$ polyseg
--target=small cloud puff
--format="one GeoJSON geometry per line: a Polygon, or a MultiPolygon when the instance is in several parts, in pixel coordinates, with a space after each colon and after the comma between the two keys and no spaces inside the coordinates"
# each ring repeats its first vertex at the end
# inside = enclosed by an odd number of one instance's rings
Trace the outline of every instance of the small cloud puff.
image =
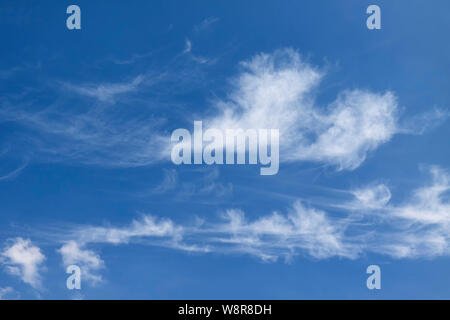
{"type": "Polygon", "coordinates": [[[13,241],[12,245],[6,248],[1,254],[3,264],[5,264],[7,271],[11,274],[20,277],[22,281],[37,289],[41,288],[41,277],[40,273],[41,269],[41,265],[44,261],[45,257],[41,252],[40,247],[34,246],[30,240],[21,238],[18,238],[13,241]]]}

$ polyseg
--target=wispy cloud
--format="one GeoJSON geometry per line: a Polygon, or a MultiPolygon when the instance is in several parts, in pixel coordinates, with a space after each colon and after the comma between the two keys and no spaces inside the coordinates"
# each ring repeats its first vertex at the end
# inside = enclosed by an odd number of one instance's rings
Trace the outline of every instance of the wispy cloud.
{"type": "Polygon", "coordinates": [[[429,256],[427,257],[450,255],[450,204],[449,200],[450,182],[450,175],[447,170],[434,166],[429,169],[433,180],[429,185],[416,189],[409,200],[402,205],[392,206],[386,206],[385,211],[391,224],[399,231],[395,235],[387,234],[383,235],[386,240],[386,245],[381,247],[379,251],[388,253],[399,258],[429,256]]]}
{"type": "MultiPolygon", "coordinates": [[[[310,161],[323,163],[335,166],[340,170],[354,170],[362,164],[369,153],[390,140],[393,136],[401,131],[398,122],[398,105],[396,95],[392,92],[377,93],[364,90],[347,90],[340,93],[337,98],[326,107],[316,105],[315,95],[325,72],[303,60],[298,52],[292,49],[283,49],[270,54],[260,54],[242,63],[243,70],[235,80],[235,84],[227,99],[217,101],[218,114],[209,119],[210,128],[240,128],[244,129],[271,128],[280,129],[280,161],[310,161]]],[[[435,121],[435,117],[425,117],[424,122],[435,121]]]]}
{"type": "Polygon", "coordinates": [[[20,174],[22,170],[26,168],[28,164],[28,162],[25,162],[17,168],[10,172],[4,175],[0,176],[0,181],[9,180],[14,178],[20,174]]]}
{"type": "Polygon", "coordinates": [[[3,287],[5,288],[0,287],[0,300],[4,300],[8,298],[7,297],[13,293],[14,293],[14,289],[11,287],[3,287]]]}
{"type": "Polygon", "coordinates": [[[8,79],[22,72],[31,71],[29,70],[35,71],[41,68],[41,64],[39,63],[31,64],[33,63],[24,63],[24,64],[16,66],[11,67],[7,69],[0,70],[0,79],[8,79]]]}
{"type": "MultiPolygon", "coordinates": [[[[361,165],[369,154],[388,141],[396,134],[412,132],[414,127],[424,128],[445,118],[446,112],[435,111],[434,116],[424,116],[419,120],[404,121],[399,125],[397,99],[393,92],[377,93],[359,90],[344,91],[326,107],[315,104],[315,94],[326,72],[303,60],[297,50],[283,49],[270,54],[261,54],[241,63],[242,70],[234,79],[234,86],[226,97],[216,101],[217,112],[212,117],[209,109],[203,116],[205,124],[218,128],[280,128],[280,160],[294,162],[317,162],[333,166],[340,170],[352,170],[361,165]]],[[[144,72],[125,81],[89,83],[63,83],[55,93],[59,98],[50,105],[36,107],[31,96],[21,97],[20,102],[3,97],[0,112],[2,120],[16,123],[25,129],[20,138],[25,154],[31,154],[40,161],[54,161],[110,167],[132,167],[149,165],[165,159],[170,160],[170,142],[167,124],[173,117],[178,120],[179,115],[164,109],[164,117],[147,107],[135,107],[133,98],[135,94],[143,94],[144,89],[153,89],[170,100],[178,90],[187,90],[202,81],[193,65],[186,63],[186,58],[178,57],[168,69],[144,72]],[[68,90],[74,94],[67,97],[68,90]]],[[[192,56],[192,43],[187,38],[185,51],[188,56],[192,56]]],[[[198,112],[195,117],[203,117],[198,112]]],[[[186,115],[183,121],[190,120],[186,115]]]]}
{"type": "Polygon", "coordinates": [[[26,283],[37,289],[41,288],[41,277],[40,273],[42,264],[45,260],[45,256],[41,252],[40,248],[32,244],[30,240],[21,238],[18,238],[13,241],[12,245],[8,247],[1,253],[2,261],[8,273],[19,277],[26,283]]]}
{"type": "Polygon", "coordinates": [[[193,44],[191,40],[187,39],[185,41],[185,48],[184,46],[183,54],[187,55],[191,60],[198,64],[211,64],[215,63],[216,59],[212,59],[197,55],[192,53],[193,44]]]}
{"type": "Polygon", "coordinates": [[[188,39],[186,39],[185,42],[185,47],[183,53],[190,53],[192,49],[192,42],[188,39]]]}
{"type": "Polygon", "coordinates": [[[152,50],[151,52],[136,54],[131,55],[131,57],[125,59],[111,58],[111,61],[116,64],[119,65],[129,65],[133,64],[138,61],[143,59],[148,58],[154,55],[155,54],[152,50]]]}
{"type": "Polygon", "coordinates": [[[246,221],[244,213],[239,210],[227,210],[225,217],[228,223],[218,225],[211,230],[211,234],[218,234],[211,240],[231,246],[231,251],[240,251],[255,255],[265,260],[277,260],[278,257],[282,256],[288,259],[292,256],[298,254],[298,250],[303,250],[313,257],[319,259],[340,256],[354,258],[357,254],[357,247],[345,242],[344,233],[347,226],[327,216],[326,212],[305,206],[302,202],[296,201],[286,216],[276,212],[270,215],[262,216],[251,222],[246,221]]]}
{"type": "Polygon", "coordinates": [[[159,219],[153,216],[145,215],[139,220],[134,220],[129,226],[121,227],[108,227],[80,226],[68,233],[67,238],[74,239],[69,241],[59,250],[63,256],[65,266],[77,261],[82,263],[88,270],[100,268],[103,264],[98,255],[91,251],[81,250],[80,248],[94,243],[101,244],[129,244],[134,242],[145,243],[155,246],[161,246],[183,251],[193,252],[240,253],[253,255],[266,261],[273,261],[281,257],[289,259],[301,250],[318,259],[340,256],[354,258],[357,254],[357,248],[349,243],[345,243],[344,233],[347,226],[329,217],[323,211],[308,207],[297,200],[286,215],[275,212],[269,215],[264,215],[253,221],[247,221],[243,212],[235,209],[227,210],[221,217],[220,221],[212,222],[201,219],[196,219],[196,223],[189,225],[180,225],[169,219],[159,219]]]}
{"type": "Polygon", "coordinates": [[[194,32],[200,32],[208,28],[213,24],[218,22],[221,19],[217,17],[209,17],[205,19],[199,24],[194,27],[194,32]]]}
{"type": "Polygon", "coordinates": [[[102,259],[94,252],[90,250],[84,249],[78,245],[78,243],[74,241],[68,241],[58,250],[62,257],[64,266],[76,265],[81,268],[83,278],[89,283],[94,285],[102,281],[102,277],[95,272],[104,267],[104,263],[102,259]]]}
{"type": "Polygon", "coordinates": [[[211,251],[221,251],[217,244],[234,244],[236,249],[258,252],[263,256],[269,257],[286,256],[289,252],[294,253],[296,249],[304,250],[310,255],[317,258],[336,256],[355,257],[363,251],[374,251],[396,256],[391,248],[403,248],[403,256],[449,254],[448,245],[450,230],[450,205],[448,201],[448,193],[450,189],[450,176],[448,172],[438,167],[432,167],[430,171],[433,179],[431,185],[416,189],[409,198],[402,203],[395,205],[390,204],[392,194],[385,184],[375,184],[358,189],[354,189],[347,191],[353,198],[352,202],[340,199],[338,205],[329,207],[337,207],[340,215],[331,215],[325,211],[307,205],[303,202],[297,200],[285,215],[275,212],[269,215],[259,215],[256,220],[248,222],[243,211],[235,209],[226,210],[222,218],[224,222],[214,222],[203,220],[200,225],[182,226],[168,220],[158,222],[155,218],[146,217],[143,221],[134,221],[130,227],[124,229],[108,228],[83,228],[84,232],[77,234],[89,242],[99,238],[111,243],[126,243],[134,237],[159,236],[167,236],[180,241],[190,241],[201,236],[201,243],[207,243],[211,251]],[[420,251],[418,247],[421,242],[425,244],[440,244],[436,250],[426,250],[420,251]]]}
{"type": "MultiPolygon", "coordinates": [[[[177,223],[171,219],[145,215],[124,226],[105,226],[83,225],[73,227],[46,239],[57,239],[63,243],[59,250],[65,266],[72,264],[80,265],[88,280],[94,284],[100,282],[102,278],[99,273],[105,265],[99,254],[88,248],[92,245],[130,245],[134,243],[169,248],[186,252],[226,254],[244,254],[253,256],[265,261],[289,260],[298,255],[305,255],[317,259],[325,259],[335,257],[355,259],[366,253],[374,252],[396,258],[413,258],[443,256],[450,255],[450,206],[448,196],[450,189],[450,173],[438,167],[432,167],[430,171],[432,176],[431,184],[417,189],[405,200],[397,204],[391,204],[391,192],[385,184],[374,184],[346,191],[354,200],[338,199],[336,205],[328,205],[331,211],[314,207],[301,200],[295,200],[285,212],[275,211],[271,213],[258,212],[255,218],[248,218],[245,212],[239,209],[225,209],[217,219],[197,217],[189,219],[190,223],[177,223]]],[[[45,258],[37,247],[33,246],[30,241],[18,238],[14,244],[3,252],[8,272],[19,276],[26,282],[37,288],[40,284],[39,267],[45,258]]]]}
{"type": "Polygon", "coordinates": [[[418,223],[428,225],[432,225],[436,224],[441,225],[445,225],[450,222],[450,204],[444,200],[449,198],[447,192],[450,191],[450,176],[448,172],[437,166],[431,166],[430,171],[432,178],[432,182],[429,186],[422,187],[414,191],[413,196],[409,204],[401,207],[392,208],[392,213],[397,217],[409,220],[414,223],[418,223]]]}
{"type": "Polygon", "coordinates": [[[63,84],[67,91],[71,91],[89,97],[97,99],[102,102],[113,102],[116,96],[131,92],[136,91],[140,84],[142,84],[144,80],[144,75],[139,75],[129,82],[121,83],[110,83],[97,85],[95,84],[78,85],[67,83],[63,84]]]}
{"type": "Polygon", "coordinates": [[[105,243],[118,244],[127,243],[135,238],[146,237],[154,237],[160,239],[167,239],[175,242],[182,233],[183,228],[174,224],[170,219],[158,219],[148,215],[144,215],[141,220],[133,220],[131,225],[122,228],[110,227],[93,227],[95,226],[84,227],[74,230],[74,235],[78,243],[82,244],[95,243],[105,243]]]}
{"type": "Polygon", "coordinates": [[[62,255],[64,267],[73,264],[80,266],[84,278],[89,284],[95,285],[103,281],[99,271],[106,266],[98,254],[93,251],[85,248],[91,244],[109,244],[118,245],[138,241],[143,239],[152,240],[153,245],[157,245],[175,248],[182,250],[195,250],[195,248],[187,246],[180,242],[183,232],[183,228],[174,224],[173,222],[167,219],[159,219],[145,214],[140,220],[133,220],[129,226],[121,227],[111,227],[81,226],[71,231],[67,239],[64,244],[58,251],[62,255]]]}
{"type": "MultiPolygon", "coordinates": [[[[33,135],[20,135],[21,144],[28,149],[22,151],[27,155],[31,154],[40,161],[78,163],[109,167],[131,167],[147,165],[159,161],[164,156],[162,151],[167,144],[167,139],[157,132],[165,120],[153,117],[141,109],[128,111],[124,117],[124,109],[128,107],[127,103],[113,106],[95,103],[91,105],[84,103],[78,108],[65,109],[65,103],[48,106],[42,110],[32,111],[14,108],[4,108],[0,111],[5,121],[12,121],[29,131],[33,131],[33,135]]],[[[108,99],[112,93],[102,92],[103,99],[108,99]]]]}
{"type": "Polygon", "coordinates": [[[175,169],[169,169],[171,170],[164,169],[164,178],[162,182],[154,188],[153,188],[152,192],[156,194],[162,194],[175,189],[177,185],[178,181],[178,175],[175,169]]]}
{"type": "Polygon", "coordinates": [[[170,112],[170,108],[179,111],[181,107],[179,102],[173,99],[174,94],[188,91],[202,82],[200,67],[186,62],[186,57],[177,56],[166,66],[157,66],[132,77],[125,77],[126,80],[85,82],[48,81],[29,92],[25,90],[18,96],[13,94],[2,96],[0,100],[0,123],[10,122],[18,126],[9,141],[19,140],[22,154],[30,157],[30,161],[62,162],[112,167],[132,167],[149,165],[164,159],[170,160],[170,155],[167,151],[170,143],[165,126],[168,116],[178,117],[176,112],[170,112]],[[50,91],[54,100],[36,103],[35,97],[50,91]]]}
{"type": "Polygon", "coordinates": [[[348,206],[354,210],[371,210],[383,208],[387,205],[391,198],[391,194],[390,190],[386,185],[382,184],[374,184],[376,185],[368,186],[363,188],[357,189],[351,191],[355,198],[348,206]]]}
{"type": "Polygon", "coordinates": [[[427,131],[436,127],[440,125],[447,120],[450,116],[450,110],[441,109],[434,107],[430,111],[420,114],[411,117],[405,120],[400,124],[399,131],[401,133],[415,135],[413,134],[419,135],[423,134],[427,131]]]}
{"type": "MultiPolygon", "coordinates": [[[[232,183],[224,183],[220,181],[220,172],[218,168],[215,167],[211,168],[194,169],[191,173],[195,173],[196,177],[187,179],[188,178],[180,178],[179,173],[174,169],[168,170],[164,168],[164,176],[162,182],[152,189],[150,193],[153,194],[170,194],[173,200],[178,201],[199,201],[203,203],[212,203],[218,201],[231,195],[233,191],[233,187],[232,183]],[[200,173],[200,178],[196,175],[200,173]]],[[[147,192],[143,192],[138,195],[142,197],[147,197],[149,193],[147,192]]]]}
{"type": "Polygon", "coordinates": [[[430,184],[416,189],[412,193],[409,198],[398,204],[390,204],[391,192],[385,185],[376,185],[358,190],[352,191],[355,196],[355,200],[349,208],[361,213],[359,223],[365,224],[365,230],[371,232],[372,236],[364,245],[367,250],[389,255],[396,258],[411,258],[445,256],[450,255],[450,205],[449,201],[450,177],[448,171],[434,165],[428,169],[432,178],[430,184]]]}

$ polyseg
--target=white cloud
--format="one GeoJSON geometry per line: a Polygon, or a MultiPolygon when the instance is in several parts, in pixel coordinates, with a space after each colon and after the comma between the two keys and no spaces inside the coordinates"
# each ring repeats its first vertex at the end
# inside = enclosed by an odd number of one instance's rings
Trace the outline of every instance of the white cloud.
{"type": "Polygon", "coordinates": [[[153,238],[150,244],[170,247],[181,250],[224,253],[231,252],[241,252],[257,256],[265,260],[275,260],[280,257],[288,258],[302,252],[319,259],[337,256],[351,258],[355,258],[364,252],[376,252],[400,258],[449,255],[450,227],[450,204],[448,200],[450,189],[450,176],[448,172],[438,167],[432,167],[430,171],[433,178],[432,183],[428,186],[417,188],[410,198],[398,204],[391,204],[391,192],[385,184],[372,184],[359,189],[352,189],[347,192],[353,196],[353,201],[339,200],[337,204],[326,205],[339,211],[333,214],[307,205],[300,201],[295,201],[292,207],[284,214],[277,212],[267,215],[259,213],[257,218],[249,221],[241,210],[234,209],[226,210],[222,220],[216,222],[202,219],[200,223],[189,226],[178,224],[168,219],[162,220],[149,216],[133,221],[131,225],[123,228],[105,227],[84,227],[73,234],[82,243],[100,242],[117,244],[125,243],[142,238],[153,238]]]}
{"type": "Polygon", "coordinates": [[[82,272],[82,279],[86,279],[90,283],[95,284],[102,281],[102,277],[94,272],[104,267],[104,263],[102,259],[94,252],[90,250],[84,249],[79,246],[77,242],[73,241],[69,241],[62,246],[58,251],[62,255],[63,263],[65,267],[72,265],[76,265],[80,267],[82,272]]]}
{"type": "Polygon", "coordinates": [[[180,243],[183,231],[183,227],[175,225],[172,221],[165,219],[158,219],[149,215],[145,215],[139,220],[133,220],[129,226],[117,227],[81,226],[69,232],[69,236],[65,235],[65,244],[58,250],[62,257],[64,266],[75,265],[79,266],[82,271],[82,279],[86,279],[90,283],[94,285],[102,281],[102,278],[99,272],[105,266],[104,262],[96,252],[86,249],[89,244],[126,244],[133,241],[139,241],[147,239],[154,240],[154,245],[158,245],[176,248],[181,250],[190,251],[195,250],[195,246],[188,246],[180,243]]]}
{"type": "Polygon", "coordinates": [[[11,295],[14,291],[15,290],[11,287],[3,287],[5,288],[0,287],[0,300],[1,300],[7,299],[7,296],[11,295]]]}
{"type": "Polygon", "coordinates": [[[12,179],[16,177],[20,174],[22,170],[26,168],[28,164],[28,162],[25,162],[17,168],[10,172],[4,175],[0,176],[0,181],[8,180],[12,179]]]}
{"type": "Polygon", "coordinates": [[[205,64],[210,63],[210,64],[215,62],[215,59],[211,59],[196,55],[195,56],[192,52],[192,49],[193,45],[191,40],[187,39],[185,41],[185,46],[183,52],[183,54],[186,54],[191,59],[195,62],[199,64],[205,64]]]}
{"type": "Polygon", "coordinates": [[[174,241],[182,235],[183,228],[174,224],[170,219],[158,219],[149,215],[144,215],[141,220],[133,220],[129,226],[120,228],[112,227],[96,227],[92,226],[88,227],[83,227],[75,231],[75,235],[79,243],[83,244],[92,243],[109,243],[116,244],[127,243],[134,238],[147,237],[168,238],[174,241]]]}
{"type": "MultiPolygon", "coordinates": [[[[297,255],[306,255],[316,259],[325,259],[335,257],[354,259],[365,253],[374,252],[397,258],[413,258],[443,256],[450,255],[449,245],[450,237],[450,173],[436,166],[431,168],[432,182],[429,186],[417,188],[409,198],[397,204],[391,204],[391,192],[385,184],[373,184],[361,188],[345,191],[353,196],[353,201],[338,199],[337,205],[330,204],[324,205],[338,210],[330,212],[307,205],[298,199],[284,214],[277,211],[270,213],[257,212],[256,217],[251,218],[239,209],[227,209],[219,219],[204,219],[196,217],[194,224],[177,223],[170,219],[162,219],[149,215],[145,215],[125,226],[97,226],[89,225],[72,228],[56,236],[65,243],[59,250],[65,267],[72,264],[80,266],[86,279],[94,284],[103,280],[99,273],[104,266],[104,262],[97,253],[86,248],[93,243],[99,246],[108,244],[119,245],[138,243],[145,245],[165,247],[187,252],[227,254],[245,254],[254,256],[266,261],[275,261],[281,258],[288,260],[297,255]]],[[[13,245],[2,253],[8,271],[34,287],[40,287],[39,268],[45,257],[41,254],[40,249],[32,245],[30,241],[18,238],[13,245]]]]}
{"type": "Polygon", "coordinates": [[[442,124],[444,122],[449,118],[450,114],[449,110],[445,110],[434,107],[431,110],[424,113],[413,116],[405,120],[401,125],[399,132],[407,134],[423,134],[427,131],[442,124]]]}
{"type": "Polygon", "coordinates": [[[26,240],[21,238],[17,238],[12,245],[4,250],[1,255],[4,260],[3,262],[6,266],[6,269],[10,274],[18,276],[26,283],[35,288],[41,288],[41,277],[40,275],[41,265],[45,259],[45,257],[41,252],[40,248],[33,245],[30,240],[26,240]]]}
{"type": "MultiPolygon", "coordinates": [[[[170,219],[162,219],[147,215],[124,226],[97,226],[89,225],[72,228],[56,237],[65,243],[59,250],[62,256],[64,266],[75,264],[80,266],[86,279],[93,283],[99,282],[103,278],[98,274],[104,266],[104,262],[97,253],[86,248],[91,244],[102,245],[121,245],[137,243],[153,246],[158,246],[188,252],[228,254],[248,254],[266,261],[274,261],[280,258],[289,259],[295,256],[304,254],[317,259],[325,259],[335,257],[354,259],[365,253],[374,252],[397,258],[413,258],[443,256],[450,255],[449,245],[450,237],[450,173],[436,166],[431,168],[432,182],[427,186],[417,188],[410,197],[396,204],[392,203],[390,190],[385,184],[375,184],[347,191],[353,197],[353,201],[338,199],[337,205],[325,205],[338,211],[330,211],[307,205],[298,199],[285,213],[275,212],[270,213],[256,212],[254,218],[238,209],[227,209],[219,220],[198,218],[191,224],[177,223],[170,219]]],[[[39,268],[45,257],[41,254],[40,249],[32,245],[30,241],[19,238],[1,254],[10,273],[20,276],[24,281],[35,287],[40,287],[39,268]]]]}
{"type": "Polygon", "coordinates": [[[432,178],[432,184],[428,186],[422,187],[414,191],[413,197],[408,204],[398,207],[391,208],[392,214],[396,217],[411,221],[411,223],[419,223],[425,225],[437,225],[448,228],[450,232],[450,204],[448,200],[450,188],[450,176],[448,172],[436,166],[430,167],[430,171],[432,178]]]}
{"type": "Polygon", "coordinates": [[[192,42],[188,39],[186,39],[185,42],[185,48],[183,52],[184,53],[190,53],[192,49],[192,42]]]}
{"type": "Polygon", "coordinates": [[[209,17],[205,19],[199,24],[194,27],[194,31],[196,32],[200,32],[208,28],[213,24],[219,21],[220,19],[217,17],[209,17]]]}
{"type": "Polygon", "coordinates": [[[177,226],[171,221],[167,219],[158,219],[148,215],[144,215],[141,220],[133,220],[130,225],[122,228],[114,227],[83,226],[69,232],[69,236],[65,235],[63,236],[70,240],[65,240],[65,244],[58,250],[62,257],[64,266],[75,265],[79,266],[82,271],[82,279],[86,279],[90,284],[95,285],[103,280],[99,272],[105,266],[104,262],[96,252],[84,248],[90,244],[126,244],[132,241],[139,241],[145,239],[151,239],[156,240],[151,244],[175,248],[184,251],[205,251],[201,248],[198,248],[194,245],[186,245],[180,242],[182,237],[183,229],[181,226],[177,226]]]}
{"type": "Polygon", "coordinates": [[[355,209],[363,210],[368,209],[372,210],[375,209],[379,209],[385,207],[391,199],[391,194],[390,190],[386,185],[382,184],[379,184],[371,186],[353,190],[350,192],[355,196],[356,200],[350,204],[350,208],[353,205],[355,209]]]}
{"type": "Polygon", "coordinates": [[[362,214],[353,227],[353,231],[357,229],[360,233],[364,230],[372,234],[371,239],[366,239],[363,244],[367,251],[372,251],[392,256],[396,258],[411,258],[445,256],[450,255],[450,204],[449,200],[450,184],[450,174],[445,170],[437,166],[433,166],[429,169],[432,180],[429,185],[415,189],[409,197],[397,204],[390,204],[391,192],[385,185],[376,185],[352,191],[356,201],[342,206],[356,211],[362,214]],[[357,228],[364,225],[359,231],[357,228]]]}
{"type": "Polygon", "coordinates": [[[415,228],[411,230],[407,230],[385,234],[381,233],[379,239],[379,244],[371,244],[371,250],[382,254],[386,254],[398,259],[413,258],[431,258],[439,256],[447,256],[450,254],[449,247],[448,229],[446,230],[433,229],[429,231],[423,230],[420,228],[415,228]]]}
{"type": "Polygon", "coordinates": [[[62,110],[59,105],[39,111],[31,112],[20,110],[12,110],[4,109],[2,114],[5,118],[19,123],[28,129],[34,129],[35,135],[26,139],[22,144],[29,146],[39,160],[51,162],[59,161],[109,167],[133,167],[147,165],[161,160],[164,155],[161,151],[167,144],[167,139],[159,134],[157,132],[163,121],[140,114],[123,118],[124,106],[118,106],[111,108],[106,108],[102,105],[95,104],[87,109],[83,108],[72,110],[62,110]]]}
{"type": "Polygon", "coordinates": [[[265,260],[275,260],[280,256],[287,258],[296,254],[298,249],[306,251],[310,256],[320,259],[338,256],[353,258],[357,256],[358,248],[344,242],[344,234],[347,226],[327,216],[325,212],[304,206],[300,201],[296,201],[290,210],[288,215],[283,215],[276,212],[267,216],[262,216],[251,222],[246,221],[244,213],[238,210],[228,210],[225,216],[229,223],[219,225],[211,229],[212,234],[218,234],[213,240],[225,244],[232,245],[231,251],[238,250],[256,255],[265,260]]]}
{"type": "MultiPolygon", "coordinates": [[[[76,240],[67,242],[70,246],[66,245],[59,251],[68,257],[75,256],[81,261],[94,260],[98,266],[100,258],[92,252],[88,253],[79,251],[79,246],[85,246],[91,243],[125,244],[133,242],[146,243],[152,245],[168,247],[182,251],[213,252],[221,253],[232,252],[239,252],[253,255],[265,260],[275,260],[280,257],[289,258],[297,254],[299,250],[319,259],[337,256],[352,258],[356,257],[359,249],[349,242],[345,242],[345,233],[347,225],[329,217],[323,211],[304,206],[301,202],[297,201],[286,215],[275,212],[270,215],[261,216],[253,221],[247,221],[243,212],[239,210],[227,210],[221,222],[210,222],[203,220],[199,223],[181,226],[168,219],[162,220],[147,215],[140,220],[135,220],[128,226],[122,228],[86,226],[80,227],[70,233],[69,237],[76,240]]],[[[75,262],[75,257],[68,261],[64,261],[65,265],[75,262]]]]}
{"type": "Polygon", "coordinates": [[[244,71],[238,76],[236,86],[226,101],[219,101],[216,106],[221,110],[219,115],[209,119],[209,127],[253,129],[262,128],[280,129],[281,160],[294,161],[315,161],[334,165],[341,169],[355,169],[364,161],[368,153],[389,140],[397,131],[397,103],[395,95],[390,92],[380,94],[367,91],[355,90],[343,92],[338,98],[325,109],[315,105],[314,93],[324,75],[322,71],[303,61],[298,53],[291,49],[283,49],[271,54],[261,54],[242,64],[244,71]]]}
{"type": "Polygon", "coordinates": [[[398,205],[387,206],[384,210],[383,214],[395,231],[387,232],[381,232],[381,237],[380,242],[376,247],[376,251],[389,254],[399,258],[429,257],[450,255],[450,203],[449,199],[450,185],[450,174],[445,170],[437,166],[432,166],[430,170],[432,181],[428,186],[417,188],[409,199],[403,203],[398,205]]]}
{"type": "MultiPolygon", "coordinates": [[[[166,126],[169,120],[177,119],[178,110],[173,114],[168,107],[163,113],[168,117],[161,117],[157,110],[148,107],[162,104],[179,105],[179,101],[173,101],[174,93],[186,92],[207,82],[199,64],[213,61],[192,54],[192,42],[186,38],[185,55],[177,55],[168,66],[145,72],[126,81],[122,80],[105,83],[63,83],[54,94],[55,98],[49,105],[36,105],[34,97],[48,90],[46,86],[23,92],[19,99],[13,95],[2,97],[0,104],[0,120],[19,124],[19,134],[12,136],[20,141],[17,145],[22,146],[26,155],[32,154],[37,161],[52,162],[58,161],[107,167],[129,167],[146,166],[164,160],[169,160],[171,146],[168,131],[174,129],[166,126]],[[186,57],[195,61],[195,65],[186,62],[186,57]],[[136,100],[141,102],[140,107],[135,105],[136,100]],[[67,95],[68,90],[76,95],[67,95]],[[143,102],[143,96],[149,97],[143,102]],[[92,101],[83,98],[88,96],[92,101]]],[[[359,90],[345,91],[327,106],[318,106],[315,102],[315,94],[326,72],[302,60],[298,52],[291,49],[283,49],[270,54],[260,54],[247,61],[241,62],[242,70],[235,79],[235,86],[226,98],[217,102],[217,115],[211,117],[209,111],[203,115],[210,127],[227,128],[280,128],[280,161],[313,161],[335,166],[339,169],[355,169],[364,161],[369,153],[388,141],[397,133],[423,132],[432,123],[436,123],[447,117],[448,113],[436,111],[432,114],[420,116],[399,126],[397,122],[397,101],[393,92],[377,93],[359,90]]]]}
{"type": "Polygon", "coordinates": [[[318,161],[337,165],[339,169],[355,169],[360,166],[369,152],[374,150],[380,145],[390,140],[397,130],[396,118],[397,104],[395,96],[390,92],[379,94],[355,90],[345,94],[336,101],[328,114],[322,115],[316,128],[312,128],[317,138],[309,144],[301,145],[294,154],[294,159],[318,161]]]}
{"type": "MultiPolygon", "coordinates": [[[[432,171],[434,179],[432,185],[416,189],[411,199],[400,205],[390,205],[391,191],[383,183],[349,191],[354,197],[353,201],[335,206],[366,214],[336,217],[327,212],[296,202],[286,215],[278,213],[263,215],[249,222],[240,210],[227,210],[226,221],[190,226],[179,225],[170,220],[146,216],[124,227],[109,227],[87,226],[76,229],[60,251],[66,261],[78,261],[94,272],[103,264],[99,256],[85,247],[91,243],[121,244],[146,239],[152,244],[187,250],[222,252],[242,251],[267,259],[293,255],[300,251],[317,258],[325,258],[335,256],[354,257],[361,251],[376,251],[399,257],[448,254],[448,235],[450,230],[449,177],[447,171],[434,167],[432,171]]],[[[398,133],[413,133],[417,127],[426,129],[426,125],[449,115],[439,112],[416,118],[401,127],[397,120],[397,99],[393,92],[377,93],[359,90],[344,91],[328,106],[317,106],[315,94],[325,73],[321,70],[304,61],[295,50],[285,49],[269,54],[260,54],[242,64],[243,71],[237,76],[235,86],[226,99],[217,102],[218,114],[209,119],[208,125],[217,128],[280,128],[281,161],[315,161],[350,170],[359,167],[369,154],[398,133]]],[[[38,150],[49,153],[52,162],[59,157],[76,162],[106,166],[134,166],[147,165],[159,160],[169,145],[169,139],[160,135],[160,123],[147,114],[140,117],[122,117],[126,111],[121,105],[112,107],[104,102],[113,102],[122,95],[138,90],[145,80],[141,75],[130,81],[104,84],[65,85],[66,89],[101,102],[87,108],[65,110],[58,105],[34,112],[13,109],[2,109],[2,116],[8,120],[16,120],[36,129],[43,137],[38,150]]],[[[24,281],[35,286],[40,283],[38,269],[44,257],[30,242],[19,238],[6,257],[9,271],[22,277],[24,281]],[[34,260],[21,258],[14,252],[22,252],[23,257],[28,250],[35,255],[34,260]]],[[[190,196],[194,194],[226,194],[231,192],[231,186],[218,183],[214,180],[219,171],[215,169],[199,188],[187,183],[181,183],[181,193],[190,196]]],[[[173,189],[178,182],[176,172],[168,171],[162,185],[154,192],[165,192],[173,189]]],[[[185,53],[190,53],[193,44],[186,38],[185,53]]],[[[190,73],[184,69],[179,80],[190,73]]]]}
{"type": "Polygon", "coordinates": [[[119,95],[132,92],[137,90],[139,86],[143,83],[144,79],[144,75],[139,75],[130,81],[123,83],[107,83],[98,85],[94,84],[78,85],[67,83],[64,86],[66,90],[72,91],[78,94],[97,99],[102,102],[114,102],[114,98],[119,95]]]}

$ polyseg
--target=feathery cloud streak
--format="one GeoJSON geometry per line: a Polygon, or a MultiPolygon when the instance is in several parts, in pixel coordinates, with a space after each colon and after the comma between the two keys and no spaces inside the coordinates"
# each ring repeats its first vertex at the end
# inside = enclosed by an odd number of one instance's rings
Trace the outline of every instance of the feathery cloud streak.
{"type": "MultiPolygon", "coordinates": [[[[345,90],[326,107],[315,105],[315,95],[326,72],[303,60],[298,52],[292,49],[282,49],[269,54],[263,53],[241,63],[242,70],[234,79],[233,87],[225,99],[221,99],[215,103],[217,111],[213,116],[206,108],[204,118],[209,127],[224,129],[237,129],[274,128],[280,130],[280,161],[299,162],[317,162],[333,166],[340,170],[353,170],[360,166],[370,153],[399,133],[423,133],[423,129],[448,118],[448,113],[439,111],[415,119],[405,120],[406,128],[399,125],[398,105],[396,95],[392,92],[377,93],[360,90],[345,90]]],[[[178,116],[169,112],[163,118],[151,109],[131,107],[134,94],[150,91],[154,88],[171,87],[180,80],[187,84],[193,78],[179,79],[188,72],[185,66],[179,73],[172,69],[141,74],[128,81],[112,83],[64,84],[60,87],[64,93],[70,92],[75,94],[71,99],[79,98],[80,108],[67,107],[67,103],[58,102],[37,110],[26,108],[31,102],[18,106],[4,97],[0,110],[3,120],[17,123],[37,134],[27,136],[24,146],[29,147],[28,153],[44,161],[62,161],[111,167],[132,167],[149,165],[170,158],[170,136],[166,125],[171,116],[178,116]]],[[[169,91],[158,94],[165,94],[169,100],[174,91],[169,91]]],[[[191,50],[191,43],[187,42],[187,50],[191,50]]]]}

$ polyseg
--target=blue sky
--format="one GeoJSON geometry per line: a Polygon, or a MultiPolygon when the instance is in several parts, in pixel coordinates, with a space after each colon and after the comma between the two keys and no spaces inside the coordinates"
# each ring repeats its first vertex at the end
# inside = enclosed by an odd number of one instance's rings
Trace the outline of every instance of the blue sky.
{"type": "Polygon", "coordinates": [[[450,56],[448,2],[444,1],[307,1],[137,1],[130,2],[92,1],[3,1],[0,5],[0,213],[0,299],[337,299],[449,298],[450,214],[449,86],[450,56]],[[170,134],[179,127],[193,131],[193,120],[201,120],[210,127],[227,128],[230,124],[246,129],[275,128],[280,130],[280,167],[277,175],[262,176],[255,165],[174,165],[170,160],[170,134]],[[82,268],[82,290],[66,289],[66,265],[76,264],[82,268]],[[73,3],[81,7],[81,30],[66,29],[66,8],[73,3]],[[366,8],[373,3],[381,7],[382,30],[368,30],[366,8]],[[368,290],[366,268],[374,264],[381,267],[382,290],[368,290]]]}

